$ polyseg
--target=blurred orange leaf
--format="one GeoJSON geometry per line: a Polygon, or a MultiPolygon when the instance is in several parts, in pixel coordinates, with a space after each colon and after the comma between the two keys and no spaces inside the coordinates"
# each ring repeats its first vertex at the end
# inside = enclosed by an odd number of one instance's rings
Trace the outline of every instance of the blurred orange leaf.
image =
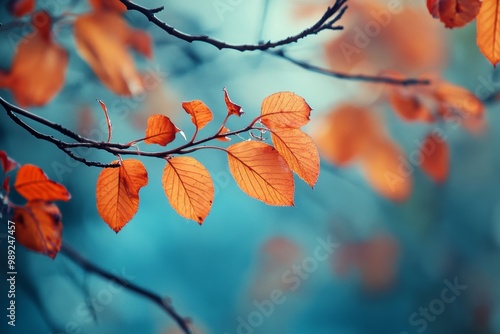
{"type": "MultiPolygon", "coordinates": [[[[147,172],[143,164],[138,160],[132,159],[122,160],[120,167],[114,168],[104,168],[101,172],[98,178],[96,188],[96,202],[98,211],[103,220],[116,232],[117,232],[130,221],[137,211],[139,204],[139,190],[148,183],[148,177],[147,172]]],[[[119,163],[119,161],[115,161],[111,163],[119,163]]]]}
{"type": "Polygon", "coordinates": [[[151,57],[151,39],[148,34],[142,31],[131,29],[120,15],[113,11],[99,11],[78,16],[74,23],[74,34],[77,49],[82,58],[86,61],[103,84],[116,94],[125,96],[138,95],[144,91],[142,79],[136,68],[132,58],[127,51],[127,47],[132,47],[147,57],[151,57]]]}
{"type": "Polygon", "coordinates": [[[42,106],[49,102],[60,90],[63,87],[65,74],[68,61],[68,55],[65,49],[54,43],[51,34],[51,19],[48,13],[42,11],[34,14],[32,19],[32,23],[35,29],[34,32],[28,35],[21,40],[16,51],[10,71],[8,73],[0,72],[0,88],[9,88],[12,92],[18,104],[25,107],[30,106],[42,106]]]}
{"type": "Polygon", "coordinates": [[[36,5],[35,0],[10,0],[8,4],[10,13],[14,16],[16,17],[20,17],[30,13],[34,11],[36,5]]]}
{"type": "Polygon", "coordinates": [[[212,120],[213,116],[211,110],[200,100],[195,100],[187,102],[183,102],[182,105],[183,108],[187,113],[191,115],[191,120],[198,130],[203,128],[205,126],[212,120]]]}
{"type": "Polygon", "coordinates": [[[412,187],[412,179],[411,175],[407,174],[405,168],[406,167],[403,153],[396,144],[385,138],[375,138],[370,142],[370,146],[366,148],[362,155],[362,166],[369,184],[380,194],[385,197],[394,201],[403,201],[408,198],[411,193],[412,187]]]}
{"type": "Polygon", "coordinates": [[[422,170],[437,183],[441,183],[445,181],[449,172],[449,161],[450,157],[449,148],[445,140],[435,132],[433,132],[428,134],[422,143],[420,150],[421,166],[422,170]]]}
{"type": "Polygon", "coordinates": [[[210,211],[214,197],[214,188],[212,180],[208,171],[202,164],[192,157],[175,157],[168,160],[163,172],[162,182],[165,193],[172,207],[183,217],[194,220],[201,225],[210,211]]]}
{"type": "Polygon", "coordinates": [[[471,22],[477,15],[481,6],[481,0],[427,0],[427,7],[432,16],[441,20],[445,25],[448,28],[462,27],[471,22]]]}
{"type": "Polygon", "coordinates": [[[15,208],[13,220],[15,223],[15,235],[18,242],[33,251],[42,253],[52,258],[56,256],[60,249],[62,240],[61,239],[62,229],[61,214],[57,206],[52,203],[40,200],[30,201],[24,206],[15,208]]]}
{"type": "Polygon", "coordinates": [[[309,122],[309,120],[311,109],[310,107],[303,98],[291,92],[281,92],[270,95],[263,100],[261,108],[261,122],[270,129],[278,127],[283,127],[300,128],[309,122]]]}
{"type": "Polygon", "coordinates": [[[409,92],[408,89],[397,87],[399,88],[392,88],[389,94],[389,100],[393,108],[397,115],[401,117],[405,121],[412,121],[433,122],[435,119],[431,111],[428,107],[424,105],[418,96],[409,92]]]}
{"type": "Polygon", "coordinates": [[[12,159],[7,155],[5,151],[1,150],[0,151],[0,163],[2,167],[3,171],[4,174],[9,172],[16,168],[18,166],[17,162],[12,159]]]}
{"type": "Polygon", "coordinates": [[[36,200],[53,201],[58,200],[67,201],[72,197],[64,186],[54,181],[48,179],[43,170],[36,166],[30,164],[26,164],[21,166],[17,174],[14,187],[19,194],[29,201],[36,200]]]}
{"type": "Polygon", "coordinates": [[[231,115],[235,115],[240,116],[244,113],[241,107],[241,106],[238,105],[232,102],[230,99],[226,88],[223,89],[224,93],[224,97],[226,105],[228,110],[228,114],[231,115]]]}
{"type": "Polygon", "coordinates": [[[470,116],[478,116],[484,113],[484,106],[481,100],[480,100],[470,91],[462,87],[443,81],[437,84],[433,94],[439,104],[441,104],[440,108],[451,108],[467,117],[470,116]]]}
{"type": "Polygon", "coordinates": [[[175,138],[176,133],[180,131],[171,121],[166,115],[156,114],[149,117],[147,123],[145,143],[150,144],[156,144],[164,146],[173,141],[175,138]]]}
{"type": "Polygon", "coordinates": [[[318,151],[312,139],[305,133],[299,129],[281,128],[274,128],[271,133],[272,142],[275,148],[287,163],[291,170],[293,171],[308,184],[312,187],[314,186],[319,176],[320,160],[318,151]]]}
{"type": "Polygon", "coordinates": [[[120,13],[126,11],[126,6],[118,0],[89,0],[89,2],[94,11],[114,11],[120,13]]]}
{"type": "Polygon", "coordinates": [[[481,7],[477,16],[477,43],[479,48],[485,57],[495,66],[500,60],[500,4],[498,0],[483,0],[481,7]]]}
{"type": "Polygon", "coordinates": [[[381,127],[373,115],[371,111],[359,106],[345,104],[339,106],[332,110],[325,120],[321,124],[315,135],[315,140],[321,153],[332,163],[341,166],[345,165],[353,161],[373,138],[381,135],[381,127]]]}
{"type": "Polygon", "coordinates": [[[286,162],[274,148],[262,142],[251,141],[247,141],[231,145],[227,150],[230,171],[239,187],[248,195],[264,202],[270,205],[288,206],[293,205],[294,189],[293,175],[286,162]]]}

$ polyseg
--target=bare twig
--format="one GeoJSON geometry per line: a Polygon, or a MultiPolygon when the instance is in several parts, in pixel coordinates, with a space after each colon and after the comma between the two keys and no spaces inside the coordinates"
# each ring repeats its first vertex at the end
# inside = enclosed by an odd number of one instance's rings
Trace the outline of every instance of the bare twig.
{"type": "Polygon", "coordinates": [[[178,314],[169,302],[167,298],[162,297],[127,280],[117,276],[99,267],[88,260],[71,247],[66,244],[63,244],[60,251],[68,258],[86,271],[91,272],[101,277],[112,281],[131,291],[148,299],[156,304],[168,314],[186,334],[193,334],[188,324],[189,321],[178,314]]]}
{"type": "Polygon", "coordinates": [[[83,137],[60,125],[49,121],[26,110],[12,104],[0,97],[0,103],[6,111],[8,116],[15,122],[35,137],[42,140],[52,143],[59,149],[72,158],[89,166],[105,168],[114,168],[119,166],[119,164],[106,164],[95,161],[90,161],[75,154],[70,150],[79,147],[85,147],[103,151],[110,153],[116,156],[123,155],[132,155],[159,158],[164,159],[171,155],[176,154],[183,155],[193,151],[186,151],[186,149],[197,147],[202,144],[219,138],[237,135],[251,130],[253,126],[258,118],[253,120],[249,125],[241,129],[222,134],[218,132],[205,138],[198,140],[192,140],[185,144],[169,150],[152,152],[142,151],[128,144],[111,143],[95,141],[85,137],[83,137]],[[73,139],[77,142],[66,142],[49,135],[39,132],[20,119],[17,114],[24,116],[36,122],[47,126],[73,139]]]}
{"type": "Polygon", "coordinates": [[[380,76],[372,75],[374,76],[359,74],[348,74],[334,71],[326,69],[321,67],[315,66],[306,62],[295,59],[289,56],[282,50],[273,51],[268,49],[267,53],[286,60],[304,69],[314,72],[333,77],[340,79],[347,79],[367,82],[378,83],[382,83],[394,85],[401,85],[405,86],[416,85],[426,85],[430,84],[430,81],[425,79],[416,79],[412,78],[400,79],[392,77],[386,76],[380,76]]]}
{"type": "Polygon", "coordinates": [[[327,8],[323,15],[314,25],[293,36],[274,42],[269,41],[265,43],[253,44],[232,44],[218,40],[206,35],[191,35],[178,30],[158,18],[155,14],[163,10],[163,7],[152,9],[147,8],[128,0],[119,0],[126,6],[128,10],[133,10],[139,12],[148,18],[148,20],[169,34],[175,37],[190,43],[197,41],[209,44],[219,49],[231,49],[243,52],[246,51],[262,51],[294,43],[308,36],[317,34],[324,30],[338,30],[343,28],[335,25],[345,12],[346,8],[345,4],[348,0],[336,0],[332,6],[327,8]]]}

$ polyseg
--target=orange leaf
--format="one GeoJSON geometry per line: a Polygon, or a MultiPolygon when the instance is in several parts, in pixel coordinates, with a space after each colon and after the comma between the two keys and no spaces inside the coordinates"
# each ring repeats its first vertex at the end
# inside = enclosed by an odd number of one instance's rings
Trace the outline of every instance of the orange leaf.
{"type": "Polygon", "coordinates": [[[90,5],[91,5],[95,12],[96,11],[114,11],[120,13],[121,13],[127,10],[125,5],[118,0],[89,0],[90,5]]]}
{"type": "Polygon", "coordinates": [[[431,111],[425,106],[417,96],[409,93],[399,88],[395,88],[397,89],[392,89],[389,96],[389,100],[393,108],[397,115],[401,117],[405,121],[415,121],[432,122],[435,120],[433,115],[431,111]]]}
{"type": "Polygon", "coordinates": [[[48,179],[43,170],[36,166],[30,164],[26,164],[21,166],[17,174],[15,184],[14,182],[14,187],[19,194],[29,201],[36,200],[53,201],[58,200],[67,201],[72,197],[64,186],[54,181],[48,179]]]}
{"type": "Polygon", "coordinates": [[[25,206],[16,208],[14,212],[15,231],[16,241],[31,250],[45,254],[52,258],[56,256],[60,249],[62,240],[61,239],[62,229],[61,214],[58,208],[55,204],[45,201],[38,200],[34,201],[29,201],[25,206]]]}
{"type": "Polygon", "coordinates": [[[9,2],[9,10],[12,15],[16,17],[20,17],[30,13],[35,9],[35,0],[14,0],[9,2]]]}
{"type": "Polygon", "coordinates": [[[308,123],[311,110],[310,106],[306,102],[303,98],[291,92],[281,92],[270,95],[263,100],[261,109],[262,123],[271,129],[277,127],[286,127],[299,128],[308,123]]]}
{"type": "Polygon", "coordinates": [[[150,144],[157,144],[165,147],[168,143],[172,142],[175,138],[176,133],[180,131],[171,121],[167,116],[159,114],[149,116],[147,123],[145,143],[150,144]]]}
{"type": "Polygon", "coordinates": [[[392,142],[384,138],[381,138],[370,141],[370,147],[363,152],[362,159],[362,166],[369,184],[381,195],[394,201],[403,201],[410,195],[412,187],[412,179],[410,174],[406,173],[404,156],[400,149],[392,142]]]}
{"type": "Polygon", "coordinates": [[[226,88],[223,89],[224,93],[224,97],[226,105],[228,110],[228,114],[230,115],[234,115],[241,116],[244,112],[242,108],[238,105],[232,102],[230,99],[226,88]]]}
{"type": "Polygon", "coordinates": [[[477,15],[481,6],[481,0],[427,0],[427,7],[429,11],[435,18],[439,18],[445,25],[448,28],[462,27],[471,22],[477,15]]]}
{"type": "Polygon", "coordinates": [[[289,206],[293,205],[294,189],[293,175],[286,162],[274,148],[262,142],[248,141],[231,145],[227,150],[229,166],[232,175],[240,188],[248,195],[271,205],[289,206]]]}
{"type": "Polygon", "coordinates": [[[485,57],[495,66],[500,60],[500,4],[498,0],[483,0],[479,13],[477,16],[477,43],[479,48],[485,57]]]}
{"type": "Polygon", "coordinates": [[[441,105],[441,107],[449,107],[467,116],[478,116],[482,114],[484,110],[484,106],[481,100],[480,100],[471,92],[463,87],[457,86],[447,82],[439,82],[434,92],[434,96],[441,105]]]}
{"type": "Polygon", "coordinates": [[[421,167],[424,172],[432,178],[435,182],[440,183],[444,182],[448,176],[449,168],[449,154],[450,156],[448,145],[444,139],[436,133],[433,132],[428,134],[422,143],[420,150],[421,167]]]}
{"type": "MultiPolygon", "coordinates": [[[[220,141],[225,142],[231,141],[231,138],[227,136],[223,137],[217,137],[216,139],[220,141]]],[[[219,134],[222,135],[227,133],[231,131],[228,128],[224,127],[223,127],[220,132],[219,134]]]]}
{"type": "Polygon", "coordinates": [[[183,217],[194,220],[201,225],[208,214],[211,208],[214,197],[214,188],[212,180],[209,173],[203,165],[195,159],[191,157],[175,157],[168,160],[163,172],[162,182],[165,193],[172,207],[183,217]]]}
{"type": "Polygon", "coordinates": [[[319,176],[320,160],[316,146],[310,137],[305,133],[299,129],[281,128],[276,128],[272,130],[271,136],[274,147],[288,164],[291,170],[293,171],[308,184],[312,187],[314,186],[319,176]]]}
{"type": "Polygon", "coordinates": [[[17,102],[21,106],[41,106],[47,103],[59,92],[63,85],[68,59],[68,55],[65,49],[53,42],[50,32],[51,26],[51,19],[48,13],[42,11],[34,14],[32,20],[35,31],[22,39],[16,51],[10,71],[7,73],[0,73],[0,88],[9,88],[12,92],[17,102]]]}
{"type": "Polygon", "coordinates": [[[8,156],[5,151],[1,150],[0,151],[0,163],[2,167],[4,174],[9,172],[16,168],[18,166],[17,162],[12,159],[9,157],[8,156]]]}
{"type": "MultiPolygon", "coordinates": [[[[104,168],[98,177],[96,189],[96,202],[98,211],[103,220],[116,232],[117,232],[130,221],[137,211],[139,204],[139,190],[148,183],[148,177],[147,172],[144,166],[139,160],[132,159],[122,160],[120,167],[116,168],[104,168]]],[[[118,163],[117,160],[112,163],[118,163]]]]}
{"type": "Polygon", "coordinates": [[[373,138],[380,136],[381,130],[379,124],[369,110],[362,107],[351,105],[342,105],[335,108],[323,122],[315,135],[315,140],[322,154],[332,163],[341,166],[345,165],[353,161],[373,138]]]}
{"type": "Polygon", "coordinates": [[[132,58],[127,51],[127,47],[131,47],[147,56],[151,56],[151,41],[149,35],[141,31],[137,31],[130,28],[117,11],[99,11],[78,16],[74,23],[74,31],[76,47],[82,58],[86,61],[103,84],[116,94],[125,96],[138,95],[144,91],[142,79],[136,68],[132,58]]]}
{"type": "Polygon", "coordinates": [[[197,129],[201,129],[205,126],[212,120],[213,116],[211,110],[200,100],[192,100],[194,101],[184,102],[182,104],[183,109],[189,114],[191,115],[191,122],[195,125],[197,129]]]}

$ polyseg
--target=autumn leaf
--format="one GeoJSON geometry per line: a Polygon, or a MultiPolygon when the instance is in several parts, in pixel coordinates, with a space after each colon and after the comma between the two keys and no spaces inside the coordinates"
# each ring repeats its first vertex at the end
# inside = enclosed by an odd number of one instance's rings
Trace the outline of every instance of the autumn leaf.
{"type": "Polygon", "coordinates": [[[128,46],[133,48],[148,58],[152,56],[151,39],[147,33],[143,31],[131,29],[117,11],[97,11],[78,16],[74,23],[74,32],[76,47],[81,57],[86,61],[103,84],[116,94],[124,96],[131,96],[141,94],[144,90],[142,78],[136,68],[132,58],[127,51],[128,46]]]}
{"type": "Polygon", "coordinates": [[[20,17],[30,13],[34,11],[35,7],[35,0],[10,0],[8,3],[9,11],[12,15],[16,17],[20,17]]]}
{"type": "Polygon", "coordinates": [[[1,150],[0,151],[0,163],[2,167],[3,171],[4,174],[9,172],[16,168],[18,166],[17,162],[12,159],[7,155],[5,151],[1,150]]]}
{"type": "Polygon", "coordinates": [[[437,84],[433,92],[434,96],[439,104],[441,104],[440,108],[451,108],[462,114],[466,117],[471,116],[478,116],[484,113],[484,106],[481,100],[479,100],[471,91],[444,81],[437,84]]]}
{"type": "Polygon", "coordinates": [[[154,114],[149,117],[147,122],[146,135],[144,141],[148,144],[157,144],[165,147],[168,143],[172,142],[175,138],[176,133],[180,131],[171,121],[167,116],[159,114],[154,114]]]}
{"type": "Polygon", "coordinates": [[[16,241],[31,250],[45,254],[53,259],[60,250],[62,240],[61,239],[62,229],[61,214],[57,206],[52,203],[40,200],[30,201],[24,206],[15,208],[13,219],[16,228],[15,233],[16,241]]]}
{"type": "MultiPolygon", "coordinates": [[[[98,178],[96,188],[96,202],[98,211],[103,220],[116,232],[117,232],[130,221],[137,211],[139,204],[139,190],[148,183],[148,177],[147,172],[144,166],[139,160],[132,159],[122,160],[120,167],[114,168],[104,168],[101,172],[98,178]]],[[[111,163],[119,163],[119,161],[115,161],[111,163]]]]}
{"type": "Polygon", "coordinates": [[[381,1],[349,0],[349,9],[342,18],[342,25],[349,28],[335,34],[333,40],[325,42],[325,54],[329,67],[333,70],[348,73],[376,73],[382,68],[389,68],[407,74],[414,74],[443,65],[446,60],[447,54],[446,43],[443,43],[444,30],[429,14],[426,8],[419,6],[414,2],[415,6],[409,5],[394,1],[381,1]],[[391,6],[395,11],[391,13],[391,6]]]}
{"type": "Polygon", "coordinates": [[[450,155],[448,146],[445,140],[435,132],[429,133],[421,144],[420,153],[421,167],[423,171],[437,183],[443,183],[447,178],[449,170],[449,163],[450,155]]]}
{"type": "Polygon", "coordinates": [[[483,54],[492,64],[494,67],[500,60],[500,2],[497,0],[483,0],[479,13],[477,16],[477,43],[479,48],[483,54]]]}
{"type": "Polygon", "coordinates": [[[51,34],[51,19],[48,13],[43,11],[33,14],[32,23],[34,27],[34,32],[28,35],[21,40],[15,53],[11,68],[9,72],[0,72],[0,88],[7,88],[11,90],[18,104],[23,107],[32,106],[42,106],[49,102],[63,87],[65,74],[68,61],[68,55],[65,49],[56,44],[53,40],[51,34]]]}
{"type": "Polygon", "coordinates": [[[393,108],[396,113],[402,120],[411,122],[414,121],[420,121],[429,123],[435,121],[435,119],[431,111],[428,107],[424,105],[420,98],[415,94],[410,93],[405,89],[397,88],[393,88],[389,94],[389,100],[393,108]]]}
{"type": "Polygon", "coordinates": [[[287,206],[293,205],[294,189],[293,175],[286,162],[280,155],[276,149],[262,142],[251,141],[247,141],[231,145],[227,150],[229,167],[231,173],[239,187],[248,195],[264,202],[270,205],[287,206]]]}
{"type": "Polygon", "coordinates": [[[481,4],[481,0],[427,0],[427,7],[432,16],[441,20],[445,25],[445,27],[449,28],[462,27],[469,23],[478,15],[481,4]]]}
{"type": "Polygon", "coordinates": [[[283,127],[300,128],[309,122],[309,120],[311,109],[310,107],[303,98],[291,92],[281,92],[270,95],[263,100],[261,108],[261,122],[270,129],[278,127],[283,127]]]}
{"type": "Polygon", "coordinates": [[[224,93],[224,97],[226,106],[227,106],[229,116],[230,115],[236,115],[240,117],[244,112],[242,108],[238,105],[232,102],[230,99],[226,88],[223,89],[224,93]]]}
{"type": "Polygon", "coordinates": [[[359,106],[345,104],[334,108],[322,122],[315,134],[315,140],[321,153],[327,160],[336,165],[343,166],[352,162],[363,151],[367,144],[371,142],[373,138],[380,136],[382,132],[381,127],[373,115],[372,111],[359,106]]]}
{"type": "Polygon", "coordinates": [[[396,144],[385,138],[374,138],[370,143],[370,147],[366,148],[361,157],[362,167],[368,182],[379,194],[391,200],[401,202],[408,198],[412,189],[412,178],[406,171],[406,167],[403,153],[396,144]]]}
{"type": "MultiPolygon", "coordinates": [[[[230,130],[228,128],[224,127],[222,127],[219,133],[219,135],[223,135],[230,132],[230,130]]],[[[231,138],[227,136],[223,137],[217,137],[216,139],[220,141],[225,142],[231,141],[231,138]]]]}
{"type": "Polygon", "coordinates": [[[196,126],[197,130],[201,129],[205,126],[212,120],[213,116],[211,110],[200,100],[192,100],[194,101],[184,102],[182,104],[183,109],[190,115],[191,115],[191,119],[192,123],[196,126]]]}
{"type": "Polygon", "coordinates": [[[212,180],[208,171],[202,164],[192,157],[175,157],[168,160],[163,172],[162,182],[165,193],[172,207],[183,217],[194,220],[201,225],[210,211],[214,197],[214,188],[212,180]]]}
{"type": "Polygon", "coordinates": [[[89,0],[89,2],[94,11],[112,11],[116,12],[121,13],[127,10],[125,5],[118,0],[89,0]]]}
{"type": "Polygon", "coordinates": [[[43,170],[36,166],[30,164],[26,164],[21,166],[17,174],[14,187],[19,194],[29,201],[36,200],[53,201],[58,200],[67,201],[72,197],[64,186],[54,181],[48,179],[43,170]]]}
{"type": "Polygon", "coordinates": [[[287,163],[291,170],[293,171],[308,184],[312,187],[314,186],[319,176],[320,160],[318,151],[312,139],[305,133],[299,129],[281,128],[274,128],[271,133],[271,138],[275,148],[287,163]]]}

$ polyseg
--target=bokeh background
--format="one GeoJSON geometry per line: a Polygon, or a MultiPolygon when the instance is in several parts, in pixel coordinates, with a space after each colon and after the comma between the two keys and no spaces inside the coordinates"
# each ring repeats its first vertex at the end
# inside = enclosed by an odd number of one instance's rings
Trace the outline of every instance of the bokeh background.
{"type": "MultiPolygon", "coordinates": [[[[148,31],[154,42],[154,57],[148,61],[131,51],[138,69],[158,79],[143,95],[130,98],[120,97],[105,88],[75,50],[70,16],[58,23],[54,38],[71,52],[64,88],[47,106],[29,109],[55,122],[103,140],[107,133],[97,98],[107,103],[113,125],[113,139],[119,143],[142,137],[148,114],[165,113],[189,136],[194,128],[179,102],[201,98],[214,111],[214,120],[204,133],[215,131],[226,113],[221,89],[226,86],[233,100],[247,112],[243,118],[230,120],[229,128],[243,127],[259,113],[262,99],[277,91],[292,91],[304,97],[313,109],[312,120],[305,130],[313,136],[328,113],[341,103],[353,103],[373,109],[383,120],[387,133],[409,156],[431,127],[440,127],[446,134],[451,153],[450,173],[446,182],[438,185],[414,165],[412,196],[400,203],[381,197],[367,182],[357,162],[341,168],[323,160],[319,181],[313,190],[296,177],[295,208],[270,207],[245,195],[232,180],[225,155],[216,150],[193,154],[210,170],[217,190],[212,211],[202,226],[177,216],[164,195],[160,180],[164,161],[144,158],[151,182],[141,192],[141,204],[136,217],[116,235],[98,216],[95,203],[95,182],[100,170],[74,162],[51,144],[34,139],[0,111],[0,147],[20,163],[33,163],[44,169],[50,178],[64,184],[73,195],[70,202],[59,204],[63,215],[63,240],[98,265],[170,299],[178,312],[192,319],[196,333],[319,333],[363,334],[368,333],[500,333],[500,300],[498,263],[500,252],[500,144],[498,107],[494,100],[486,103],[485,130],[472,132],[452,122],[430,124],[403,122],[384,100],[384,86],[337,79],[305,70],[286,61],[261,52],[220,51],[209,45],[180,41],[163,32],[134,11],[123,15],[132,27],[148,31]],[[335,245],[329,253],[316,251],[329,240],[335,245]],[[282,293],[279,303],[269,303],[278,291],[282,293]]],[[[346,32],[324,32],[287,47],[289,55],[313,64],[350,73],[376,74],[386,70],[398,70],[410,77],[436,72],[455,84],[468,88],[482,99],[500,88],[494,69],[478,51],[475,41],[475,22],[462,29],[448,30],[427,12],[424,1],[397,1],[405,9],[389,15],[388,21],[376,21],[380,11],[387,10],[393,1],[352,1],[343,20],[346,32]],[[380,22],[380,32],[348,59],[339,50],[339,38],[354,45],[356,29],[365,29],[365,22],[380,22]]],[[[61,254],[54,260],[17,246],[16,328],[8,327],[2,314],[1,333],[179,333],[174,322],[153,303],[79,268],[61,254]]],[[[251,43],[282,38],[297,33],[315,22],[329,2],[269,0],[214,1],[186,0],[181,2],[141,1],[146,7],[166,6],[158,16],[179,29],[194,34],[207,34],[232,43],[251,43]]],[[[18,42],[27,31],[24,25],[0,27],[0,68],[8,70],[18,42]]],[[[52,16],[89,11],[86,1],[40,0],[36,8],[48,8],[52,16]]],[[[4,311],[6,259],[3,255],[0,285],[4,311]]],[[[84,152],[87,158],[107,162],[114,157],[96,152],[84,152]]],[[[0,23],[15,21],[2,1],[0,23]]],[[[6,252],[5,229],[2,225],[1,254],[6,252]]],[[[14,102],[9,90],[0,90],[1,96],[14,102]]]]}

